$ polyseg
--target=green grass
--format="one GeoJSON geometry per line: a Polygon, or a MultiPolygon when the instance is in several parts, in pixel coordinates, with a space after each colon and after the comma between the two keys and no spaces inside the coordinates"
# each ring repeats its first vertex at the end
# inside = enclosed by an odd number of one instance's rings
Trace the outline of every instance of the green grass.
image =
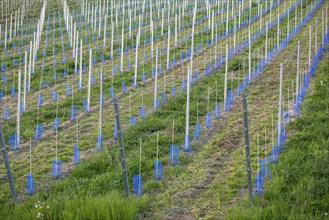
{"type": "Polygon", "coordinates": [[[45,201],[41,198],[31,198],[28,204],[26,203],[17,205],[13,204],[4,206],[0,205],[0,218],[3,219],[77,219],[104,219],[115,220],[138,219],[138,212],[145,209],[148,199],[146,196],[135,198],[126,199],[121,195],[114,191],[109,194],[107,194],[97,197],[93,197],[91,198],[87,196],[83,197],[70,197],[68,196],[45,201]]]}
{"type": "MultiPolygon", "coordinates": [[[[46,203],[50,206],[50,213],[45,213],[47,219],[59,219],[86,218],[90,216],[90,219],[104,218],[117,219],[132,219],[137,217],[137,212],[146,211],[148,200],[147,196],[135,199],[124,200],[122,196],[115,193],[107,194],[112,191],[123,191],[122,186],[121,173],[118,158],[117,144],[111,146],[110,151],[105,151],[96,155],[80,165],[74,170],[69,178],[53,183],[51,187],[44,186],[41,182],[38,186],[46,188],[36,195],[20,205],[0,206],[0,218],[3,213],[5,218],[22,219],[37,218],[38,211],[34,207],[34,203],[39,200],[46,203]],[[99,215],[101,213],[105,215],[99,215]]],[[[180,160],[181,164],[177,167],[168,167],[168,149],[171,142],[171,119],[175,115],[176,122],[176,143],[182,143],[184,131],[184,116],[185,94],[181,93],[176,97],[163,106],[154,114],[135,126],[129,128],[125,134],[125,141],[126,151],[128,158],[129,177],[138,172],[138,167],[139,159],[137,155],[139,151],[138,144],[138,137],[143,137],[143,154],[142,171],[146,192],[151,192],[165,191],[158,196],[168,201],[167,205],[171,205],[169,188],[174,188],[167,179],[178,179],[182,180],[186,177],[196,179],[202,179],[205,175],[201,169],[197,176],[191,177],[192,171],[189,166],[198,159],[183,154],[180,160]],[[164,168],[170,170],[165,172],[165,181],[157,182],[152,181],[152,163],[155,156],[156,136],[156,130],[161,132],[160,144],[161,148],[160,157],[164,164],[164,168]]],[[[220,71],[206,79],[203,79],[194,86],[191,95],[192,104],[195,108],[197,97],[201,104],[199,115],[203,117],[206,113],[207,93],[207,87],[215,88],[215,78],[221,82],[223,81],[223,71],[220,71]]],[[[222,190],[229,197],[236,197],[236,192],[235,187],[240,184],[233,179],[222,190]]],[[[202,151],[208,151],[209,156],[219,151],[215,148],[206,148],[202,151]]],[[[189,184],[184,181],[177,184],[178,190],[183,191],[185,186],[189,184]]],[[[236,59],[229,68],[235,69],[242,60],[236,59]]],[[[196,118],[196,111],[191,111],[192,124],[195,124],[196,118]]],[[[211,93],[211,106],[213,106],[215,94],[211,93]]],[[[264,41],[261,37],[253,46],[264,41]]],[[[200,161],[206,161],[207,157],[199,157],[200,161]]],[[[193,145],[193,151],[196,152],[200,149],[193,145]]],[[[89,144],[96,139],[93,137],[91,141],[85,142],[89,144]]],[[[45,155],[40,158],[45,161],[45,155]]],[[[235,79],[234,87],[238,84],[235,79]]],[[[243,172],[238,169],[237,174],[243,172]]],[[[223,91],[222,84],[219,89],[223,91]]],[[[235,131],[229,130],[235,134],[235,131]]],[[[39,147],[45,147],[44,144],[39,147]]],[[[164,209],[159,206],[158,209],[164,209]]]]}
{"type": "MultiPolygon", "coordinates": [[[[148,177],[145,182],[150,181],[150,188],[154,182],[151,181],[153,173],[152,163],[156,152],[155,131],[164,131],[165,133],[161,134],[160,143],[160,156],[165,166],[168,162],[169,146],[171,142],[171,124],[172,116],[175,115],[176,124],[175,133],[176,134],[175,143],[183,143],[184,131],[185,93],[180,93],[173,99],[163,106],[154,114],[135,126],[128,129],[124,136],[128,163],[129,174],[132,175],[138,172],[138,166],[139,160],[136,156],[139,150],[137,137],[143,136],[143,161],[142,165],[143,177],[148,177]]],[[[78,186],[81,191],[85,191],[88,196],[98,196],[103,194],[112,189],[122,190],[121,173],[118,160],[117,144],[111,146],[110,152],[102,153],[82,164],[75,169],[72,174],[72,178],[63,181],[54,186],[55,189],[54,194],[59,194],[63,190],[74,192],[78,186]]],[[[214,88],[216,78],[219,82],[223,82],[223,69],[215,74],[201,80],[193,88],[191,92],[191,109],[195,109],[191,112],[191,125],[195,124],[196,120],[196,113],[195,108],[197,98],[200,97],[199,102],[199,117],[206,115],[207,98],[206,100],[208,86],[214,88]]],[[[46,158],[45,153],[41,152],[39,155],[44,162],[43,165],[50,170],[49,158],[46,158]]],[[[85,148],[93,144],[95,139],[88,137],[88,141],[84,144],[80,143],[80,147],[85,148]]],[[[172,176],[185,172],[186,169],[174,169],[169,171],[172,176]]],[[[191,161],[189,157],[183,155],[181,165],[187,164],[191,161]]],[[[40,180],[40,172],[33,169],[36,181],[40,180]]],[[[211,95],[210,106],[213,106],[215,101],[214,91],[211,95]]],[[[41,151],[47,147],[45,141],[39,146],[41,151]]],[[[43,183],[37,183],[38,188],[43,187],[43,183]]],[[[219,84],[219,91],[223,90],[223,85],[219,84]]],[[[45,182],[49,182],[51,177],[47,176],[45,182]]],[[[61,150],[59,154],[62,160],[63,153],[61,150]]],[[[256,43],[265,40],[261,37],[256,43]]],[[[238,84],[235,79],[234,87],[238,84]]],[[[110,136],[110,131],[105,133],[110,136]]],[[[220,96],[219,101],[223,100],[220,96]]],[[[239,55],[244,57],[244,54],[239,55]]],[[[23,172],[21,170],[16,172],[23,172]]]]}
{"type": "Polygon", "coordinates": [[[279,164],[272,167],[273,178],[266,183],[264,196],[255,198],[255,203],[252,208],[246,201],[233,208],[227,218],[232,219],[248,218],[251,219],[328,219],[329,211],[329,168],[328,164],[329,156],[329,89],[329,72],[328,53],[327,53],[316,74],[313,85],[308,89],[309,93],[306,97],[302,107],[301,116],[289,125],[288,130],[292,135],[288,137],[284,151],[280,155],[279,164]]]}

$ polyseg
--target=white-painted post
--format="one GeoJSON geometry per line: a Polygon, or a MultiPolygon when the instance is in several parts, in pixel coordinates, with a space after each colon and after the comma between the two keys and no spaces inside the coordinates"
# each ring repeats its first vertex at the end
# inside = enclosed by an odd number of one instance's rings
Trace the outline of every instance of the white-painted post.
{"type": "Polygon", "coordinates": [[[30,91],[31,83],[31,76],[32,60],[32,55],[33,57],[32,52],[32,41],[30,41],[30,50],[29,63],[28,78],[28,91],[30,91]]]}
{"type": "Polygon", "coordinates": [[[113,48],[114,34],[114,22],[112,22],[111,27],[111,58],[112,60],[114,55],[113,52],[113,48]]]}
{"type": "Polygon", "coordinates": [[[270,24],[272,21],[272,8],[273,0],[271,0],[270,5],[270,24]]]}
{"type": "Polygon", "coordinates": [[[214,42],[214,9],[212,12],[212,26],[211,39],[212,45],[214,42]]]}
{"type": "Polygon", "coordinates": [[[249,43],[248,45],[249,49],[249,53],[248,57],[249,61],[249,83],[251,80],[251,35],[250,26],[249,24],[248,31],[248,35],[249,35],[248,39],[249,43]]]}
{"type": "Polygon", "coordinates": [[[10,19],[10,23],[9,36],[9,41],[11,44],[12,38],[12,13],[10,19]]]}
{"type": "Polygon", "coordinates": [[[266,22],[266,33],[265,48],[265,63],[267,63],[268,57],[268,22],[266,22]]]}
{"type": "Polygon", "coordinates": [[[137,86],[137,78],[138,62],[138,44],[139,36],[137,33],[136,40],[136,47],[135,62],[135,69],[134,84],[135,89],[137,86]]]}
{"type": "Polygon", "coordinates": [[[72,52],[73,58],[75,58],[75,53],[76,39],[76,22],[74,22],[73,34],[74,36],[73,37],[72,52]]]}
{"type": "Polygon", "coordinates": [[[154,39],[154,32],[153,28],[154,28],[153,24],[153,20],[151,20],[151,28],[150,26],[151,30],[151,57],[153,57],[154,47],[154,41],[153,43],[154,39]]]}
{"type": "MultiPolygon", "coordinates": [[[[96,34],[97,19],[97,11],[98,7],[96,6],[94,10],[93,26],[93,33],[96,34]]],[[[72,25],[72,20],[71,23],[72,25]]],[[[72,16],[71,17],[72,19],[72,16]]]]}
{"type": "Polygon", "coordinates": [[[124,27],[122,27],[122,32],[121,41],[122,39],[121,44],[121,60],[120,71],[122,74],[123,70],[123,62],[124,48],[124,27]]]}
{"type": "Polygon", "coordinates": [[[32,65],[32,72],[33,74],[35,70],[35,66],[36,52],[37,54],[36,47],[36,32],[34,32],[33,43],[33,50],[32,65]]]}
{"type": "Polygon", "coordinates": [[[325,30],[326,34],[328,30],[328,5],[326,5],[326,32],[325,30]]]}
{"type": "Polygon", "coordinates": [[[209,2],[206,2],[207,13],[208,19],[208,31],[210,29],[211,21],[212,18],[210,12],[210,6],[209,2]]]}
{"type": "Polygon", "coordinates": [[[27,110],[26,109],[26,93],[27,89],[26,85],[27,81],[27,58],[28,54],[27,56],[27,51],[25,51],[24,66],[24,82],[23,86],[24,84],[23,89],[24,92],[23,95],[24,93],[23,98],[23,111],[27,110]]]}
{"type": "Polygon", "coordinates": [[[20,114],[21,98],[21,70],[19,70],[18,75],[18,93],[17,108],[16,129],[16,139],[15,144],[16,146],[14,147],[18,147],[20,142],[20,118],[21,112],[20,114]]]}
{"type": "Polygon", "coordinates": [[[233,15],[235,7],[234,6],[234,1],[232,1],[231,6],[231,17],[233,17],[234,13],[233,15]]]}
{"type": "MultiPolygon", "coordinates": [[[[186,121],[185,134],[185,138],[189,138],[189,117],[190,101],[190,67],[188,67],[187,72],[187,96],[186,113],[186,121]]],[[[188,150],[189,146],[188,147],[189,143],[189,140],[186,140],[185,143],[185,147],[184,145],[185,150],[188,150]]]]}
{"type": "Polygon", "coordinates": [[[278,52],[280,49],[280,18],[279,13],[280,15],[280,10],[278,10],[277,26],[277,42],[278,52]]]}
{"type": "Polygon", "coordinates": [[[156,50],[156,61],[155,70],[156,68],[155,75],[155,79],[154,92],[154,96],[153,111],[155,111],[157,107],[157,98],[158,82],[158,53],[159,49],[157,45],[156,50]]]}
{"type": "Polygon", "coordinates": [[[233,43],[234,55],[236,52],[236,16],[234,16],[234,36],[233,43]]]}
{"type": "Polygon", "coordinates": [[[226,100],[227,96],[227,86],[228,70],[228,44],[226,44],[226,56],[225,60],[226,58],[225,65],[225,72],[224,87],[224,109],[226,112],[226,108],[227,102],[226,100]]]}
{"type": "Polygon", "coordinates": [[[322,47],[324,48],[325,47],[324,43],[325,39],[325,35],[324,32],[325,34],[324,29],[324,10],[322,10],[322,47]]]}
{"type": "Polygon", "coordinates": [[[98,18],[99,22],[98,27],[99,25],[98,30],[98,39],[100,39],[101,35],[101,23],[102,25],[101,18],[102,16],[100,10],[101,12],[101,8],[99,8],[99,12],[98,13],[99,17],[98,18]]]}
{"type": "Polygon", "coordinates": [[[137,46],[140,46],[140,40],[141,32],[141,24],[142,20],[141,19],[141,15],[139,15],[139,23],[138,30],[139,42],[138,40],[139,44],[139,45],[135,45],[137,46]]]}
{"type": "Polygon", "coordinates": [[[317,53],[318,49],[318,41],[317,43],[318,39],[318,18],[316,18],[316,20],[315,27],[316,25],[315,32],[315,53],[317,53]]]}
{"type": "Polygon", "coordinates": [[[297,100],[299,93],[299,82],[300,66],[300,41],[298,40],[297,56],[297,69],[296,84],[296,102],[299,100],[297,100]]]}
{"type": "Polygon", "coordinates": [[[262,26],[262,4],[260,7],[260,16],[259,14],[260,18],[259,29],[259,32],[261,32],[262,26]]]}
{"type": "MultiPolygon", "coordinates": [[[[178,32],[177,21],[177,13],[175,13],[175,41],[174,45],[176,48],[177,44],[177,36],[178,32]]],[[[0,28],[1,30],[1,26],[0,28]]]]}
{"type": "Polygon", "coordinates": [[[107,47],[106,46],[106,34],[107,30],[106,32],[107,26],[107,15],[105,15],[104,24],[104,28],[103,43],[103,48],[107,47]]]}
{"type": "Polygon", "coordinates": [[[115,13],[115,17],[116,27],[118,27],[118,10],[120,10],[116,7],[115,13]]]}
{"type": "MultiPolygon", "coordinates": [[[[294,32],[296,32],[297,24],[298,17],[297,16],[298,12],[297,11],[297,6],[296,4],[295,13],[295,26],[294,30],[295,28],[294,32]]],[[[312,2],[312,1],[311,0],[311,2],[312,2]]]]}
{"type": "Polygon", "coordinates": [[[300,12],[300,22],[302,22],[303,18],[303,9],[302,11],[303,7],[303,1],[301,1],[300,12]]]}
{"type": "Polygon", "coordinates": [[[163,29],[164,25],[164,9],[162,9],[162,17],[161,30],[161,37],[163,35],[164,27],[163,29]]]}
{"type": "MultiPolygon", "coordinates": [[[[72,45],[73,41],[72,43],[73,39],[71,38],[73,38],[72,33],[72,29],[73,27],[72,26],[73,22],[73,18],[71,14],[70,19],[70,26],[69,24],[70,28],[70,32],[69,30],[70,36],[70,43],[71,47],[72,45]]],[[[95,21],[94,21],[95,23],[97,22],[95,21]]]]}
{"type": "Polygon", "coordinates": [[[91,111],[90,110],[90,104],[91,88],[91,79],[92,63],[92,49],[90,49],[90,57],[89,62],[90,60],[89,65],[89,69],[88,84],[87,105],[87,112],[91,111]]]}
{"type": "Polygon", "coordinates": [[[168,27],[168,34],[167,49],[167,70],[169,70],[170,55],[170,24],[168,27]]]}
{"type": "Polygon", "coordinates": [[[227,8],[226,12],[227,10],[226,17],[226,37],[228,34],[228,29],[229,17],[228,19],[229,13],[229,1],[227,1],[228,6],[227,4],[227,8]]]}
{"type": "Polygon", "coordinates": [[[150,7],[149,5],[150,11],[150,15],[149,18],[150,16],[150,21],[153,20],[153,12],[152,1],[150,1],[150,7]]]}
{"type": "Polygon", "coordinates": [[[191,62],[190,67],[190,73],[193,74],[193,64],[194,48],[194,41],[195,25],[196,16],[197,6],[197,0],[195,0],[194,12],[193,13],[192,28],[192,32],[191,47],[191,55],[190,64],[191,62]]]}
{"type": "Polygon", "coordinates": [[[92,10],[90,10],[90,2],[88,2],[87,16],[87,24],[90,25],[90,11],[94,11],[92,10]]]}
{"type": "MultiPolygon", "coordinates": [[[[99,135],[102,135],[103,119],[103,69],[101,69],[100,76],[100,96],[99,101],[100,99],[99,106],[100,104],[99,111],[99,135]]],[[[102,145],[102,143],[99,143],[99,147],[103,146],[102,145]]],[[[99,140],[101,141],[104,139],[102,138],[99,140]]]]}
{"type": "Polygon", "coordinates": [[[17,23],[17,11],[15,11],[15,16],[14,29],[14,35],[12,36],[16,37],[16,33],[17,23]]]}
{"type": "Polygon", "coordinates": [[[216,36],[215,41],[216,45],[215,52],[215,69],[217,64],[217,60],[218,54],[217,56],[218,50],[218,27],[216,27],[216,36]]]}
{"type": "Polygon", "coordinates": [[[167,25],[170,25],[169,21],[170,15],[170,1],[168,1],[168,9],[167,13],[168,11],[167,16],[167,25]]]}
{"type": "Polygon", "coordinates": [[[78,62],[78,56],[79,40],[79,31],[77,31],[76,36],[76,42],[74,48],[75,46],[75,53],[74,57],[75,59],[75,74],[77,74],[78,62]]]}
{"type": "Polygon", "coordinates": [[[79,86],[82,90],[82,58],[83,50],[82,43],[82,39],[80,39],[80,61],[79,76],[79,86]]]}
{"type": "Polygon", "coordinates": [[[309,29],[309,54],[308,59],[309,73],[311,70],[311,61],[312,45],[312,28],[310,24],[309,29]]]}
{"type": "Polygon", "coordinates": [[[180,30],[181,26],[181,11],[179,7],[178,21],[178,30],[180,30]]]}
{"type": "Polygon", "coordinates": [[[7,30],[8,26],[7,21],[7,17],[6,19],[5,30],[4,43],[4,47],[6,51],[7,47],[6,49],[7,46],[7,30]]]}
{"type": "Polygon", "coordinates": [[[287,38],[289,36],[290,30],[290,10],[288,10],[287,23],[287,38]]]}
{"type": "Polygon", "coordinates": [[[239,13],[238,17],[239,15],[238,22],[238,27],[240,30],[241,18],[241,14],[242,4],[243,3],[239,2],[239,13]]]}
{"type": "Polygon", "coordinates": [[[283,65],[284,64],[280,63],[280,86],[279,97],[279,101],[278,118],[278,143],[280,146],[281,142],[281,127],[282,117],[281,119],[282,115],[282,89],[283,73],[283,65]]]}
{"type": "Polygon", "coordinates": [[[132,35],[131,26],[131,18],[132,14],[131,9],[128,10],[129,16],[129,39],[132,35]]]}

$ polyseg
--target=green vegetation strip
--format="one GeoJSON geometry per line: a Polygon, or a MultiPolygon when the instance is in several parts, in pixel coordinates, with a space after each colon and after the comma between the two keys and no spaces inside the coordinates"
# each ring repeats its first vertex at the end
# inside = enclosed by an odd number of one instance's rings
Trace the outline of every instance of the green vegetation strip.
{"type": "Polygon", "coordinates": [[[235,207],[228,217],[232,219],[327,219],[329,215],[329,116],[329,54],[328,51],[324,54],[323,61],[319,65],[305,99],[301,111],[301,116],[296,120],[289,124],[287,132],[292,133],[288,137],[285,149],[280,155],[280,160],[278,164],[271,167],[272,171],[273,179],[267,182],[265,186],[265,194],[261,197],[256,197],[254,207],[251,207],[244,202],[235,207]]]}

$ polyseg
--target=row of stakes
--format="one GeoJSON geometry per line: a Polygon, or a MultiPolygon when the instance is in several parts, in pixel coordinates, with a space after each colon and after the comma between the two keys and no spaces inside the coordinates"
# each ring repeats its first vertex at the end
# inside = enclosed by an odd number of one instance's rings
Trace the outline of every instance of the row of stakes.
{"type": "MultiPolygon", "coordinates": [[[[53,162],[53,166],[52,173],[54,178],[57,177],[61,177],[61,164],[60,160],[54,160],[53,162]]],[[[155,179],[161,179],[162,177],[162,166],[161,161],[155,161],[155,165],[156,175],[155,179]]],[[[177,154],[177,147],[176,145],[176,149],[174,149],[175,145],[170,146],[170,158],[174,158],[172,159],[178,163],[178,155],[176,161],[175,151],[177,154]]],[[[78,164],[79,160],[79,156],[78,147],[77,144],[74,149],[75,154],[74,159],[74,163],[78,164]]],[[[206,122],[206,127],[211,127],[211,114],[212,113],[208,112],[206,122]]],[[[141,183],[141,176],[136,175],[135,174],[133,183],[141,183]]],[[[60,123],[59,117],[56,116],[56,119],[54,123],[54,128],[58,127],[60,123]]],[[[34,183],[33,179],[31,171],[28,177],[30,183],[34,183]]],[[[197,134],[197,137],[200,132],[200,127],[201,126],[197,125],[195,134],[197,134]]],[[[216,110],[215,115],[219,115],[220,114],[218,111],[220,108],[218,104],[216,104],[216,110]]],[[[40,127],[40,130],[37,126],[36,133],[42,132],[42,127],[40,127]]],[[[30,184],[31,192],[35,192],[33,190],[33,185],[35,184],[30,184]]],[[[229,101],[227,106],[230,106],[230,103],[234,100],[230,101],[229,101]]],[[[140,186],[136,188],[138,188],[138,192],[142,191],[140,190],[140,186]]],[[[227,109],[225,110],[230,110],[226,107],[227,109]]],[[[178,149],[180,149],[179,146],[178,149]]],[[[179,155],[179,150],[178,153],[179,155]]]]}
{"type": "MultiPolygon", "coordinates": [[[[41,125],[37,125],[35,134],[34,138],[38,140],[41,136],[45,128],[41,125]]],[[[14,150],[20,148],[16,145],[15,134],[9,137],[9,140],[14,150]]],[[[233,99],[232,89],[227,94],[229,98],[227,100],[225,99],[228,103],[226,106],[228,109],[233,99]]],[[[77,106],[72,106],[70,118],[71,120],[75,120],[77,106]]],[[[208,76],[213,70],[214,65],[210,62],[208,67],[205,70],[205,75],[208,76]]],[[[190,80],[191,84],[199,79],[199,72],[198,70],[195,72],[195,76],[191,76],[192,79],[190,80]]],[[[219,68],[225,61],[224,57],[221,57],[215,65],[215,68],[219,68]]],[[[4,118],[9,119],[11,111],[8,108],[4,108],[4,118]]],[[[231,49],[227,52],[228,60],[236,53],[235,48],[231,49]]],[[[72,95],[72,90],[70,85],[66,85],[66,95],[68,96],[72,95]]],[[[39,95],[38,107],[42,106],[44,99],[43,93],[39,95]]],[[[60,120],[57,115],[53,126],[53,130],[60,125],[60,120]]],[[[264,29],[249,39],[252,41],[256,40],[264,31],[264,29]]],[[[52,92],[52,101],[56,102],[58,95],[54,89],[52,92]]],[[[88,100],[83,100],[83,106],[86,113],[88,110],[88,100]]],[[[246,47],[248,42],[245,42],[238,46],[238,50],[241,50],[246,47]]],[[[186,91],[186,80],[182,79],[182,91],[186,91]]],[[[218,103],[215,104],[216,111],[215,115],[219,115],[220,107],[218,103]]],[[[264,60],[262,60],[258,68],[253,70],[254,73],[259,71],[262,67],[264,60]]],[[[122,87],[123,93],[127,93],[127,87],[125,82],[123,82],[122,87]]],[[[245,86],[246,82],[245,82],[238,87],[238,93],[240,93],[245,86]]],[[[110,93],[110,97],[113,98],[114,96],[114,90],[113,86],[109,89],[110,93]]],[[[91,85],[95,85],[96,83],[94,75],[91,75],[91,85]]],[[[130,116],[130,120],[131,124],[135,124],[134,116],[130,116]]],[[[161,94],[163,103],[166,101],[166,94],[161,94]]],[[[172,91],[172,95],[174,96],[176,92],[175,86],[173,86],[172,91]]],[[[141,111],[141,116],[144,116],[145,112],[143,105],[141,111]]],[[[154,78],[155,73],[156,69],[152,68],[152,77],[154,78]]],[[[158,71],[160,75],[162,71],[161,65],[159,65],[158,71]]],[[[187,53],[187,55],[183,58],[190,58],[191,52],[187,53]]],[[[210,124],[209,119],[211,115],[209,113],[207,117],[208,119],[208,128],[210,124]]],[[[43,81],[41,85],[49,85],[49,83],[43,81]]],[[[277,23],[275,22],[268,26],[273,26],[277,23]]],[[[157,100],[157,107],[159,104],[161,100],[157,100]]],[[[104,93],[102,100],[104,101],[105,97],[104,93]]],[[[279,19],[283,19],[285,15],[284,15],[279,19]]],[[[15,90],[12,88],[13,92],[15,95],[15,90]]],[[[65,77],[66,70],[63,75],[65,77]]],[[[79,82],[80,86],[83,82],[79,82]]],[[[201,43],[200,48],[203,47],[201,43]]],[[[293,10],[294,6],[290,9],[293,10]]],[[[146,76],[145,72],[143,75],[146,76]]],[[[134,82],[134,78],[132,81],[134,82]]],[[[23,108],[21,105],[21,109],[23,108]]],[[[247,81],[248,84],[248,78],[247,81]]]]}

